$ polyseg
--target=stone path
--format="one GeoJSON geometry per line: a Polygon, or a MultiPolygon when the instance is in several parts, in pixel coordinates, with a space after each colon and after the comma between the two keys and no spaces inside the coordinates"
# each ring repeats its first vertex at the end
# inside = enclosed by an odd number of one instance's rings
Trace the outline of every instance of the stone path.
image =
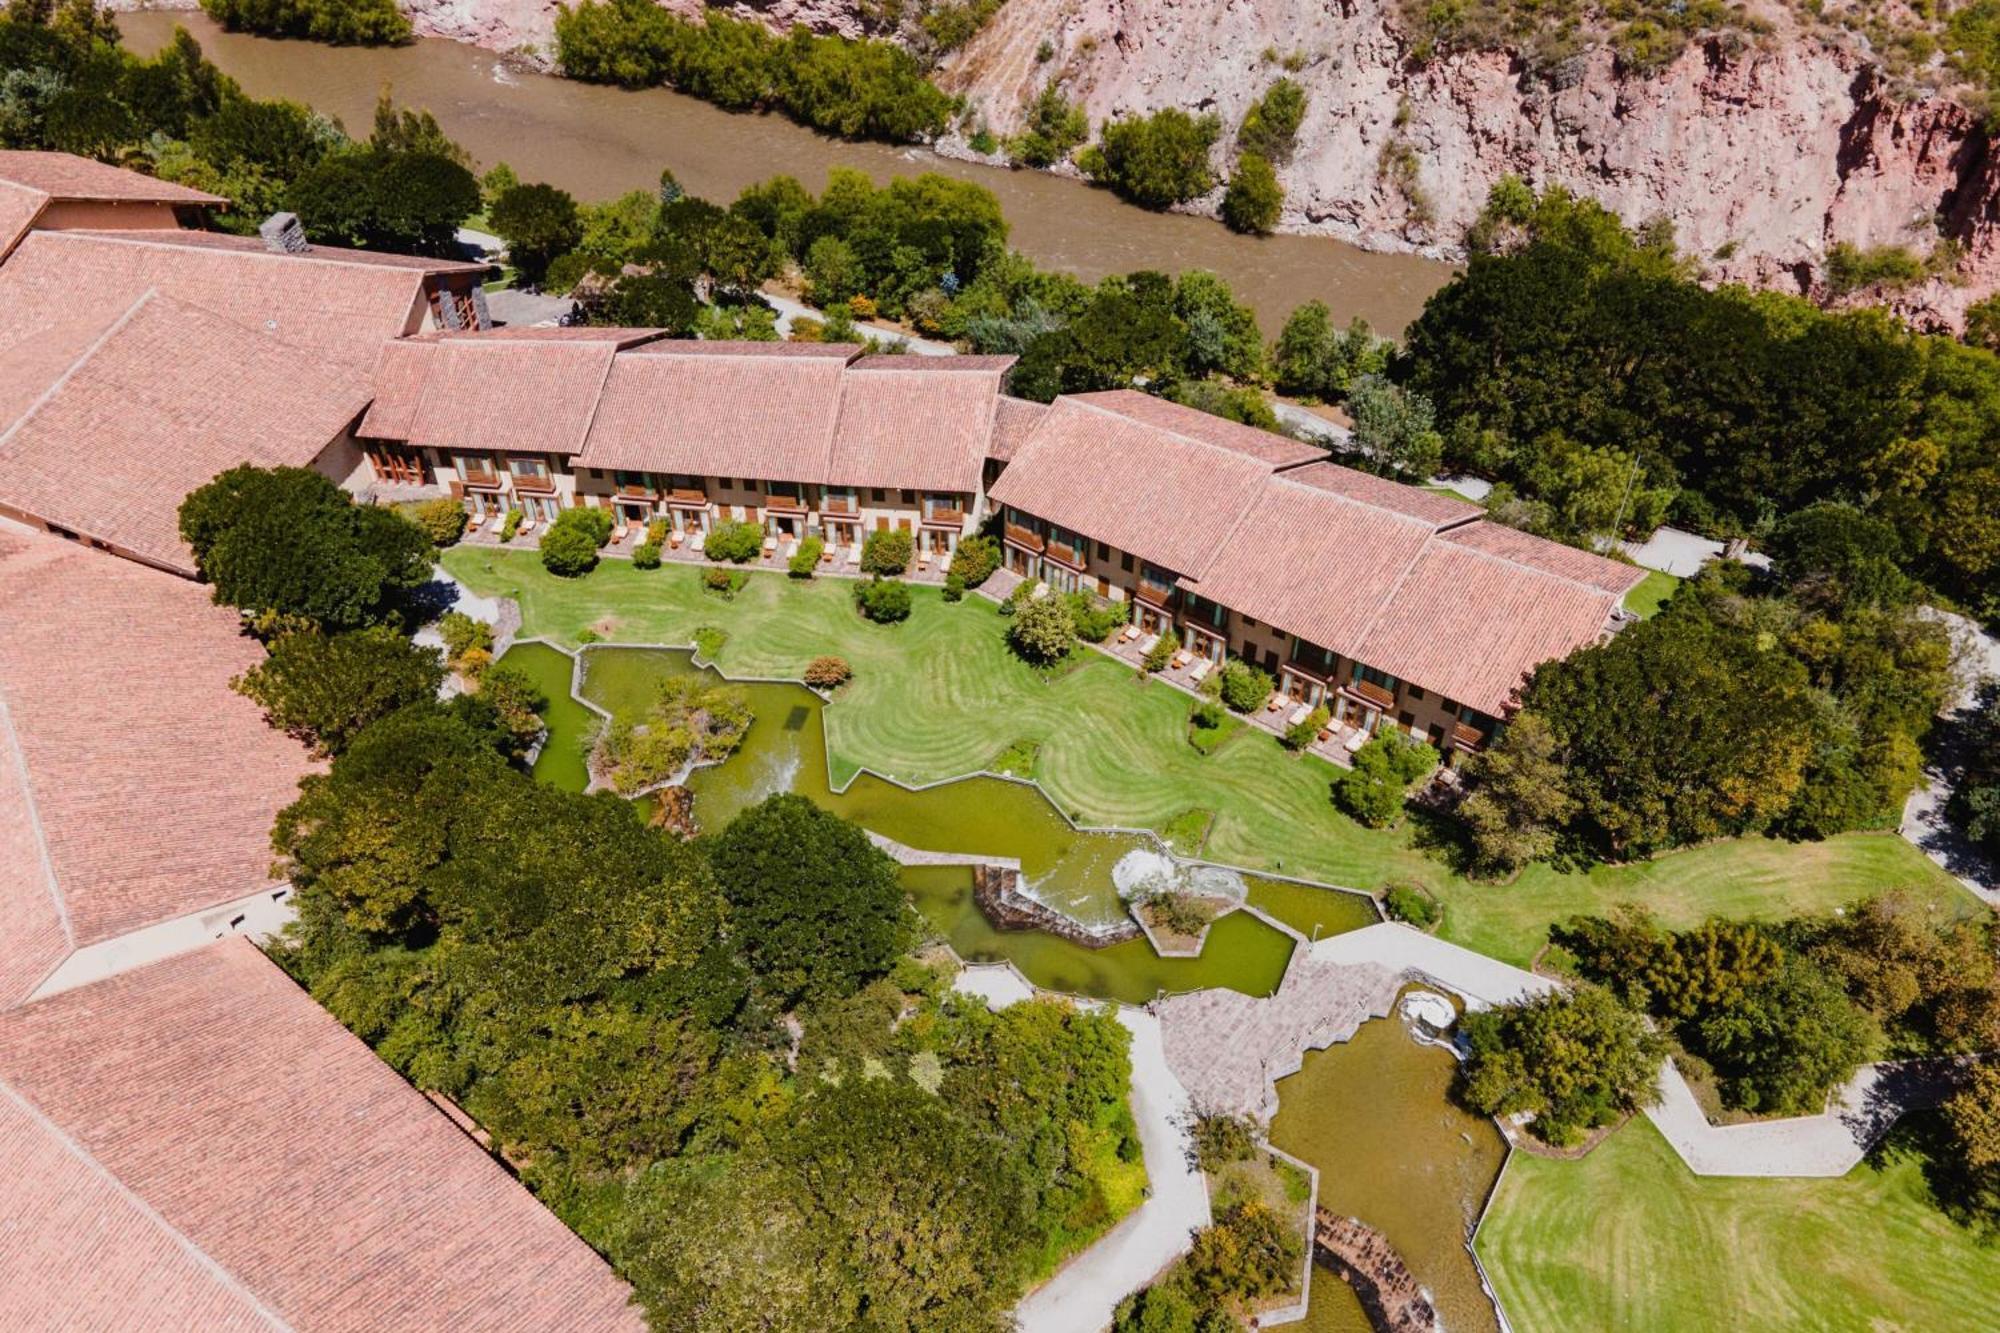
{"type": "Polygon", "coordinates": [[[1401,978],[1421,978],[1458,994],[1474,1008],[1488,1007],[1555,990],[1558,983],[1398,923],[1386,922],[1317,941],[1311,949],[1314,963],[1352,966],[1370,964],[1389,969],[1401,978]]]}
{"type": "Polygon", "coordinates": [[[1191,1232],[1211,1223],[1206,1184],[1192,1164],[1188,1130],[1192,1117],[1189,1095],[1174,1074],[1164,1052],[1161,1020],[1143,1011],[1120,1006],[1116,1017],[1132,1033],[1132,1109],[1139,1131],[1149,1183],[1149,1195],[1141,1206],[1022,1301],[1014,1313],[1021,1333],[1096,1333],[1110,1324],[1117,1304],[1127,1295],[1143,1287],[1189,1247],[1191,1232]]]}
{"type": "Polygon", "coordinates": [[[1948,805],[1965,763],[1964,745],[1960,733],[1964,720],[1978,704],[1983,690],[1993,689],[2000,680],[2000,642],[1966,617],[1926,608],[1924,614],[1944,622],[1961,650],[1967,675],[1961,691],[1942,716],[1931,759],[1925,765],[1920,783],[1906,801],[1898,832],[1988,904],[2000,909],[2000,867],[1964,836],[1947,818],[1948,805]]]}
{"type": "Polygon", "coordinates": [[[1952,1090],[1954,1061],[1888,1062],[1865,1066],[1833,1096],[1828,1112],[1818,1115],[1724,1126],[1709,1123],[1689,1086],[1669,1060],[1661,1073],[1662,1102],[1646,1113],[1694,1174],[1704,1176],[1778,1177],[1840,1177],[1851,1171],[1905,1112],[1940,1104],[1952,1090]]]}

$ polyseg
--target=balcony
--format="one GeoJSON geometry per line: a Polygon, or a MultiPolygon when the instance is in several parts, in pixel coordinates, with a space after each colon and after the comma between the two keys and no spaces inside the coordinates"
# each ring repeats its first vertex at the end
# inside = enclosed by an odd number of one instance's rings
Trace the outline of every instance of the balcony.
{"type": "Polygon", "coordinates": [[[502,483],[500,475],[496,471],[480,469],[467,469],[460,474],[460,479],[465,488],[469,490],[496,491],[501,489],[502,483]]]}
{"type": "Polygon", "coordinates": [[[1050,538],[1046,543],[1045,552],[1049,557],[1073,569],[1080,570],[1084,567],[1085,559],[1081,545],[1073,545],[1050,538]]]}
{"type": "Polygon", "coordinates": [[[1393,692],[1368,680],[1354,680],[1341,687],[1345,693],[1370,707],[1383,711],[1394,709],[1396,700],[1393,692]]]}
{"type": "Polygon", "coordinates": [[[666,502],[673,507],[695,509],[707,509],[709,500],[705,490],[689,488],[672,488],[665,493],[666,502]]]}
{"type": "Polygon", "coordinates": [[[1134,590],[1138,599],[1158,607],[1166,607],[1171,600],[1175,590],[1173,583],[1142,573],[1134,590]]]}
{"type": "Polygon", "coordinates": [[[1453,726],[1449,739],[1451,745],[1458,749],[1469,752],[1476,751],[1485,745],[1487,738],[1485,733],[1472,725],[1461,722],[1453,726]]]}
{"type": "Polygon", "coordinates": [[[851,495],[840,496],[822,493],[820,508],[822,514],[849,517],[858,514],[858,507],[855,497],[851,495]]]}
{"type": "Polygon", "coordinates": [[[615,493],[617,498],[623,500],[639,501],[651,503],[659,498],[659,493],[649,486],[633,484],[626,484],[618,487],[615,493]]]}
{"type": "Polygon", "coordinates": [[[514,473],[512,477],[513,488],[517,493],[539,495],[553,494],[556,489],[553,477],[546,473],[538,475],[514,473]]]}
{"type": "Polygon", "coordinates": [[[1044,551],[1044,542],[1042,537],[1031,529],[1008,521],[1004,526],[1005,541],[1022,548],[1037,553],[1044,551]]]}
{"type": "Polygon", "coordinates": [[[966,510],[957,507],[935,506],[926,504],[923,514],[923,523],[928,526],[954,528],[962,528],[966,517],[966,510]]]}
{"type": "Polygon", "coordinates": [[[771,491],[766,494],[766,509],[773,511],[804,514],[806,506],[802,492],[785,493],[771,491]]]}

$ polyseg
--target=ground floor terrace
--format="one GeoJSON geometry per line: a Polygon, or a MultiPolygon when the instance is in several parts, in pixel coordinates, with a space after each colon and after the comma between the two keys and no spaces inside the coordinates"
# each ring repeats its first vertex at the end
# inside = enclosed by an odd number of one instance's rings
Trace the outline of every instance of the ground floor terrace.
{"type": "Polygon", "coordinates": [[[817,536],[829,549],[828,564],[852,555],[857,564],[860,546],[870,532],[897,530],[910,533],[915,551],[928,563],[947,561],[961,538],[973,531],[982,511],[979,494],[825,484],[756,478],[636,472],[580,466],[561,456],[448,451],[373,442],[366,452],[381,496],[450,495],[466,504],[473,532],[500,532],[510,512],[521,513],[519,532],[531,534],[571,506],[603,508],[614,514],[614,535],[620,543],[658,523],[664,524],[663,550],[694,548],[720,523],[742,521],[759,525],[777,548],[817,536]]]}
{"type": "Polygon", "coordinates": [[[894,627],[871,624],[855,613],[845,581],[755,576],[729,601],[705,592],[693,571],[678,565],[639,571],[628,560],[607,560],[583,579],[565,580],[546,573],[532,549],[466,544],[445,554],[446,567],[478,594],[517,599],[527,633],[574,645],[587,632],[617,643],[687,644],[705,626],[727,634],[717,662],[734,677],[797,678],[815,656],[843,655],[856,673],[825,717],[835,781],[864,766],[910,784],[928,783],[991,769],[1004,755],[1022,760],[1059,807],[1083,824],[1160,830],[1182,853],[1368,891],[1396,881],[1422,883],[1445,905],[1443,936],[1498,959],[1525,964],[1542,948],[1549,923],[1627,901],[1643,901],[1666,926],[1693,926],[1712,916],[1772,919],[1844,906],[1887,885],[1904,885],[1951,911],[1972,911],[1977,900],[1910,844],[1891,835],[1855,834],[1802,845],[1757,837],[1721,842],[1637,864],[1566,873],[1535,865],[1509,885],[1475,884],[1452,870],[1450,830],[1416,814],[1387,832],[1362,828],[1336,810],[1328,796],[1335,769],[1318,756],[1289,754],[1265,726],[1244,725],[1207,755],[1189,744],[1188,696],[1101,654],[1088,653],[1051,678],[1017,659],[1006,646],[1005,621],[992,601],[974,596],[954,605],[920,586],[910,620],[894,627]]]}

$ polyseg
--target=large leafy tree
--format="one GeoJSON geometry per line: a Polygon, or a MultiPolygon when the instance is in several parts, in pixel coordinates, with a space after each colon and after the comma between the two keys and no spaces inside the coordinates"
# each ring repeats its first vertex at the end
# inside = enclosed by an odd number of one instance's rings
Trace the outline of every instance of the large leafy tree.
{"type": "Polygon", "coordinates": [[[574,249],[583,238],[583,228],[576,201],[565,191],[545,183],[519,184],[502,192],[489,211],[489,220],[497,233],[507,242],[509,259],[529,283],[539,282],[553,259],[574,249]]]}
{"type": "Polygon", "coordinates": [[[1163,208],[1206,194],[1216,182],[1208,153],[1220,135],[1220,120],[1212,114],[1197,118],[1170,106],[1145,117],[1128,117],[1108,122],[1102,129],[1100,143],[1085,151],[1079,159],[1086,173],[1108,185],[1122,197],[1149,208],[1163,208]]]}
{"type": "Polygon", "coordinates": [[[186,497],[179,509],[179,530],[192,549],[201,578],[213,585],[214,599],[252,614],[303,618],[331,631],[358,628],[394,616],[398,597],[421,585],[428,577],[433,550],[424,531],[389,508],[358,505],[336,484],[310,468],[260,468],[247,465],[228,470],[186,497]]]}
{"type": "Polygon", "coordinates": [[[320,754],[337,753],[365,726],[403,707],[434,697],[446,674],[437,650],[419,647],[391,627],[376,626],[327,636],[317,628],[284,633],[270,644],[268,657],[232,682],[233,687],[262,706],[270,723],[305,741],[320,754]]]}
{"type": "Polygon", "coordinates": [[[737,816],[716,839],[710,851],[717,879],[730,905],[732,936],[762,983],[783,1001],[850,994],[871,978],[885,973],[913,937],[910,910],[893,863],[858,827],[793,794],[779,794],[737,816]]]}
{"type": "Polygon", "coordinates": [[[1460,1028],[1470,1051],[1460,1077],[1460,1096],[1477,1111],[1499,1115],[1532,1112],[1531,1131],[1550,1144],[1565,1145],[1579,1141],[1587,1131],[1657,1101],[1659,1068],[1666,1046],[1637,1015],[1600,988],[1585,986],[1467,1015],[1460,1028]]]}

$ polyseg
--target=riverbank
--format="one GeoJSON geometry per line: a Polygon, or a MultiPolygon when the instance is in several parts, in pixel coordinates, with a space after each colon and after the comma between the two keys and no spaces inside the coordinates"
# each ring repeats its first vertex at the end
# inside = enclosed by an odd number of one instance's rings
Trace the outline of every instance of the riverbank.
{"type": "Polygon", "coordinates": [[[177,25],[186,27],[214,63],[256,97],[286,97],[337,118],[353,131],[365,128],[385,83],[401,103],[432,110],[443,129],[485,167],[504,159],[526,180],[548,181],[585,200],[609,199],[632,189],[655,189],[662,167],[670,168],[688,191],[726,205],[749,184],[787,173],[817,192],[834,166],[861,170],[877,181],[928,171],[977,182],[996,193],[1011,227],[1010,244],[1044,267],[1069,272],[1086,281],[1142,269],[1213,270],[1256,310],[1266,335],[1274,337],[1290,310],[1309,299],[1324,300],[1340,323],[1359,315],[1384,334],[1399,334],[1453,271],[1450,265],[1409,255],[1371,253],[1333,239],[1306,236],[1246,237],[1201,216],[1152,212],[1123,203],[1106,190],[1055,175],[960,160],[920,148],[830,139],[774,115],[729,112],[665,89],[629,91],[538,74],[490,51],[433,37],[391,48],[338,47],[226,32],[199,11],[151,11],[119,15],[128,48],[144,56],[165,46],[177,25]]]}

